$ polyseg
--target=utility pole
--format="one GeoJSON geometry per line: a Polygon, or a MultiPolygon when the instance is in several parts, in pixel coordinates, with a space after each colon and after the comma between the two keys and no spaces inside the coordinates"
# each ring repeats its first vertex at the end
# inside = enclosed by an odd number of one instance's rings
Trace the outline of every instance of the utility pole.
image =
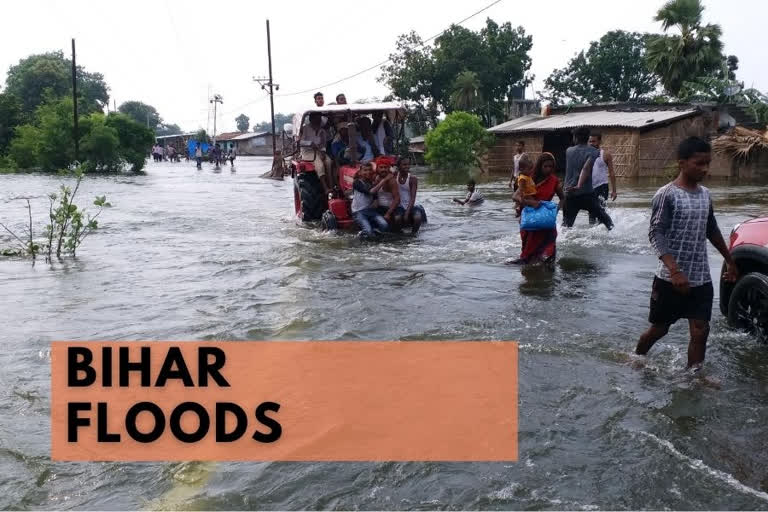
{"type": "Polygon", "coordinates": [[[217,104],[223,104],[222,96],[218,94],[214,94],[214,96],[208,102],[213,103],[214,107],[214,122],[213,135],[212,139],[215,147],[216,141],[216,132],[217,110],[217,104]]]}
{"type": "Polygon", "coordinates": [[[270,26],[268,18],[266,21],[268,56],[269,78],[253,78],[254,81],[258,82],[263,90],[267,90],[270,97],[271,123],[272,144],[273,148],[273,155],[276,155],[276,136],[274,112],[274,91],[279,89],[279,84],[274,84],[273,81],[272,70],[271,49],[270,26]]]}
{"type": "Polygon", "coordinates": [[[73,105],[73,125],[74,151],[75,161],[79,163],[79,138],[78,115],[77,95],[76,72],[76,60],[75,39],[71,38],[72,50],[72,83],[73,105]]]}

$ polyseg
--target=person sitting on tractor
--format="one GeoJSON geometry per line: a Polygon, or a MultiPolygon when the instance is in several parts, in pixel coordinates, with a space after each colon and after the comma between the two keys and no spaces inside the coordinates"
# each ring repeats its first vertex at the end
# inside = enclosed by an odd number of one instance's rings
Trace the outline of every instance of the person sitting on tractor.
{"type": "MultiPolygon", "coordinates": [[[[349,140],[348,124],[345,122],[337,124],[337,133],[331,145],[331,154],[338,167],[342,165],[352,164],[349,152],[350,141],[349,140]]],[[[362,155],[365,149],[358,145],[357,150],[358,155],[362,155]]]]}
{"type": "Polygon", "coordinates": [[[377,210],[390,225],[392,231],[399,231],[399,226],[395,225],[395,219],[399,218],[401,222],[404,214],[404,210],[401,204],[399,189],[394,175],[391,171],[391,163],[388,157],[380,157],[375,160],[377,167],[376,171],[377,179],[377,183],[384,182],[383,186],[378,194],[378,206],[377,210]]]}
{"type": "Polygon", "coordinates": [[[383,112],[379,111],[373,113],[373,118],[372,131],[379,154],[384,155],[392,154],[393,147],[392,146],[393,132],[391,124],[387,118],[383,116],[383,112]]]}
{"type": "Polygon", "coordinates": [[[402,219],[395,215],[395,224],[399,226],[411,225],[412,230],[412,234],[416,234],[419,230],[422,223],[427,223],[427,217],[424,208],[420,205],[416,204],[416,200],[418,185],[418,180],[416,176],[410,175],[410,171],[411,161],[409,157],[402,157],[397,162],[397,168],[396,183],[399,189],[400,203],[403,209],[402,219]]]}
{"type": "Polygon", "coordinates": [[[362,165],[356,174],[353,183],[353,197],[351,205],[351,209],[353,217],[361,229],[360,237],[370,237],[375,235],[373,224],[378,231],[387,231],[389,227],[388,223],[380,213],[375,209],[376,198],[379,191],[386,184],[387,180],[380,180],[377,184],[373,185],[374,177],[373,165],[369,162],[362,165]]]}
{"type": "Polygon", "coordinates": [[[357,119],[358,134],[357,139],[358,145],[362,146],[364,150],[360,156],[360,161],[364,163],[372,161],[377,156],[379,156],[378,148],[372,130],[370,118],[363,116],[357,119]]]}
{"type": "Polygon", "coordinates": [[[328,140],[328,132],[321,126],[322,118],[319,113],[313,113],[309,115],[309,124],[302,127],[300,144],[301,148],[301,160],[313,162],[315,170],[323,187],[326,196],[333,182],[330,175],[332,171],[330,159],[326,153],[326,147],[328,140]]]}

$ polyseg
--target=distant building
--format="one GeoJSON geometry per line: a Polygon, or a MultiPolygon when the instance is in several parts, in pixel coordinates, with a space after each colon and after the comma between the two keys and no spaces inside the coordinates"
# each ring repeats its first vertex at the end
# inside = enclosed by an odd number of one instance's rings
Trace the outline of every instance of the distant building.
{"type": "Polygon", "coordinates": [[[417,136],[409,139],[408,150],[410,156],[416,165],[424,165],[425,161],[424,157],[426,149],[425,146],[425,136],[417,136]]]}
{"type": "Polygon", "coordinates": [[[238,136],[243,134],[243,132],[224,132],[226,133],[217,134],[215,138],[217,143],[223,152],[227,152],[231,149],[235,149],[234,139],[238,136]]]}
{"type": "Polygon", "coordinates": [[[157,136],[155,138],[157,143],[164,147],[173,146],[179,151],[183,151],[186,147],[189,140],[194,138],[196,132],[188,132],[190,133],[175,134],[171,135],[157,136]]]}
{"type": "MultiPolygon", "coordinates": [[[[602,134],[603,147],[610,150],[614,156],[614,165],[617,176],[631,177],[644,176],[666,176],[674,165],[677,146],[681,140],[691,135],[709,137],[717,133],[719,122],[717,107],[685,104],[647,105],[627,104],[611,104],[553,109],[550,115],[531,114],[505,122],[488,130],[496,136],[496,141],[486,156],[486,164],[490,172],[508,173],[512,169],[516,142],[521,139],[525,144],[525,151],[535,159],[543,152],[550,152],[555,156],[558,172],[563,173],[565,169],[565,151],[572,143],[572,131],[579,127],[587,127],[602,134]]],[[[717,174],[717,169],[712,169],[712,174],[717,174]]]]}
{"type": "MultiPolygon", "coordinates": [[[[271,132],[252,132],[248,133],[240,133],[230,141],[233,142],[237,155],[273,156],[272,140],[272,136],[271,132]]],[[[278,151],[282,151],[282,141],[278,134],[276,138],[276,147],[278,151]]]]}

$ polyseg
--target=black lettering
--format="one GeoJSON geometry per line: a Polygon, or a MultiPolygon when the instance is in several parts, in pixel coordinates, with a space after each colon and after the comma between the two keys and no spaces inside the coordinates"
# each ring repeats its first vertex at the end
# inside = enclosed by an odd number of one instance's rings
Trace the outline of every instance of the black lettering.
{"type": "Polygon", "coordinates": [[[93,356],[91,350],[85,347],[68,347],[68,361],[67,365],[68,383],[68,387],[86,387],[92,385],[96,379],[96,372],[94,368],[90,366],[93,360],[93,356]],[[81,379],[77,377],[79,372],[84,372],[85,376],[81,379]],[[79,355],[82,359],[78,360],[79,355]]]}
{"type": "Polygon", "coordinates": [[[112,387],[112,347],[106,346],[102,348],[102,385],[105,387],[112,387]]]}
{"type": "Polygon", "coordinates": [[[187,443],[191,443],[198,442],[206,436],[210,426],[210,419],[207,411],[201,404],[194,402],[183,402],[175,408],[171,414],[170,421],[170,428],[175,437],[181,441],[187,443]],[[197,430],[192,433],[188,433],[183,430],[181,426],[181,418],[185,412],[193,412],[198,416],[199,422],[197,430]]]}
{"type": "Polygon", "coordinates": [[[108,433],[108,420],[107,422],[108,408],[106,402],[97,402],[97,442],[120,442],[120,434],[112,433],[108,433]]]}
{"type": "Polygon", "coordinates": [[[168,351],[162,367],[156,381],[155,386],[160,387],[164,387],[168,379],[181,379],[186,387],[194,387],[194,383],[183,357],[182,353],[179,347],[171,347],[168,351]],[[172,369],[175,363],[177,369],[172,369]]]}
{"type": "Polygon", "coordinates": [[[234,442],[241,438],[246,431],[248,422],[247,416],[245,412],[241,407],[234,403],[228,402],[216,402],[216,442],[234,442]],[[234,413],[236,420],[236,426],[232,432],[226,432],[226,417],[227,413],[234,413]]]}
{"type": "Polygon", "coordinates": [[[68,402],[68,442],[74,443],[78,442],[78,427],[83,426],[90,426],[90,418],[80,418],[78,414],[79,411],[91,411],[91,403],[87,402],[68,402]]]}
{"type": "Polygon", "coordinates": [[[266,411],[271,411],[278,412],[280,407],[279,403],[269,402],[262,402],[256,409],[255,414],[257,421],[270,428],[271,429],[270,433],[266,434],[256,430],[252,437],[255,441],[266,443],[276,442],[280,437],[282,432],[282,428],[279,422],[266,415],[266,411]]]}
{"type": "Polygon", "coordinates": [[[208,384],[208,374],[214,380],[219,387],[230,387],[230,385],[220,372],[226,361],[226,354],[220,347],[200,347],[198,353],[198,385],[205,388],[208,384]],[[208,356],[213,355],[215,359],[209,363],[208,356]]]}
{"type": "Polygon", "coordinates": [[[126,430],[130,437],[139,442],[144,443],[150,443],[155,441],[161,436],[164,431],[165,425],[165,416],[162,410],[156,404],[149,402],[139,402],[130,408],[127,413],[125,422],[126,430]],[[137,419],[139,414],[146,411],[153,415],[155,423],[154,428],[148,433],[143,433],[138,430],[137,423],[137,419]]]}
{"type": "Polygon", "coordinates": [[[150,374],[151,367],[150,364],[150,347],[141,347],[140,352],[140,362],[131,362],[129,359],[130,355],[129,351],[129,347],[123,346],[119,348],[119,375],[120,387],[129,387],[129,372],[136,371],[140,372],[141,376],[141,387],[151,387],[150,374]]]}

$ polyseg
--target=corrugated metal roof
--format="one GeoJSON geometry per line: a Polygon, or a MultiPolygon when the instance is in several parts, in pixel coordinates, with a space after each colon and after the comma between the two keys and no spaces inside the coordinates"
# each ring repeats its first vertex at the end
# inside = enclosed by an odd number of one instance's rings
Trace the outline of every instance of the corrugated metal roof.
{"type": "Polygon", "coordinates": [[[255,132],[247,133],[249,132],[243,133],[231,139],[233,140],[245,140],[258,137],[262,137],[267,135],[271,135],[271,132],[265,131],[263,132],[255,132]]]}
{"type": "Polygon", "coordinates": [[[631,111],[610,111],[606,110],[589,112],[574,112],[566,114],[545,116],[532,115],[512,120],[488,129],[495,133],[509,133],[531,131],[550,131],[583,127],[621,127],[637,129],[688,117],[699,113],[698,109],[683,110],[631,111]]]}
{"type": "Polygon", "coordinates": [[[226,141],[234,139],[243,134],[243,132],[226,132],[216,135],[216,140],[219,141],[226,141]]]}

